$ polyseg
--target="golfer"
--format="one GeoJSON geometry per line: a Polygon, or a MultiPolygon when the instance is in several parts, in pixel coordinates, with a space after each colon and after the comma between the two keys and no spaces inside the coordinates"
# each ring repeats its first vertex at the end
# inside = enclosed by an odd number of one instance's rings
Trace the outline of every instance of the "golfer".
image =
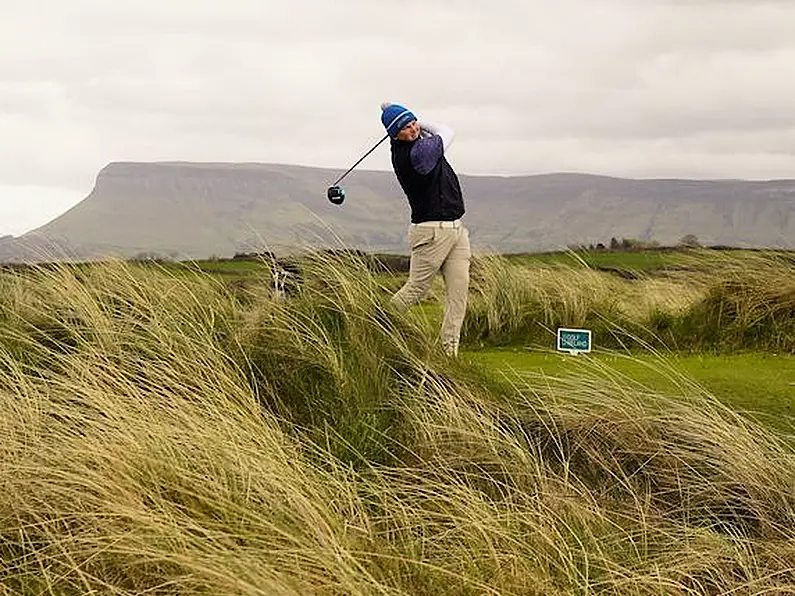
{"type": "Polygon", "coordinates": [[[460,221],[465,212],[464,202],[458,178],[445,156],[454,136],[453,130],[446,126],[418,121],[414,114],[403,106],[386,102],[382,105],[381,121],[390,137],[392,162],[396,177],[407,197],[411,212],[411,223],[408,234],[411,251],[409,279],[392,298],[392,303],[400,309],[405,309],[421,301],[427,294],[436,274],[441,271],[445,286],[445,303],[441,334],[442,345],[447,354],[457,357],[461,330],[467,306],[471,252],[468,229],[460,221]]]}

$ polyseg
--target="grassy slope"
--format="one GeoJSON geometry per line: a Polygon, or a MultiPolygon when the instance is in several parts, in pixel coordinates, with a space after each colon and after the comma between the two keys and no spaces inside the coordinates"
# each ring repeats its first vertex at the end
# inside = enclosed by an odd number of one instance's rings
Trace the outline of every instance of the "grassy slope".
{"type": "MultiPolygon", "coordinates": [[[[432,309],[416,309],[407,319],[382,308],[383,291],[361,267],[352,271],[323,260],[310,269],[306,291],[293,300],[271,300],[264,286],[239,293],[209,277],[146,275],[125,266],[75,272],[65,268],[37,278],[2,278],[0,341],[0,554],[0,586],[11,594],[320,594],[383,595],[444,594],[603,595],[786,594],[795,583],[795,462],[792,451],[762,428],[743,423],[708,399],[673,399],[633,388],[611,368],[597,368],[580,383],[547,383],[516,394],[512,404],[497,403],[465,364],[444,359],[419,320],[437,326],[432,309]],[[411,449],[385,458],[397,437],[411,449]]],[[[564,364],[602,364],[596,359],[546,356],[564,364]]]]}

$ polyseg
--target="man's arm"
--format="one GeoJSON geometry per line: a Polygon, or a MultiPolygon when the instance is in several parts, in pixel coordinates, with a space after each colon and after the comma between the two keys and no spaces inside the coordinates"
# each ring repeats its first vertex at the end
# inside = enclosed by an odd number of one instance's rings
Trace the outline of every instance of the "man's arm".
{"type": "Polygon", "coordinates": [[[411,151],[411,161],[414,168],[420,175],[425,175],[431,172],[435,167],[452,142],[454,135],[453,129],[449,126],[422,122],[420,125],[421,132],[420,137],[414,144],[411,151]]]}
{"type": "Polygon", "coordinates": [[[437,135],[441,137],[443,141],[443,149],[446,153],[452,143],[455,136],[454,130],[450,127],[446,125],[426,122],[424,121],[419,123],[421,131],[426,131],[432,135],[437,135]]]}

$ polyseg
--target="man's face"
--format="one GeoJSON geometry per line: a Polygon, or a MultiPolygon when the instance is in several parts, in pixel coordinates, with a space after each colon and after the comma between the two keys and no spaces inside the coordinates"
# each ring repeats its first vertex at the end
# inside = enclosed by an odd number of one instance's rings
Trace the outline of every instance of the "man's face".
{"type": "Polygon", "coordinates": [[[396,136],[397,139],[401,141],[413,141],[417,139],[420,132],[420,128],[418,122],[415,120],[405,126],[400,130],[396,136]]]}

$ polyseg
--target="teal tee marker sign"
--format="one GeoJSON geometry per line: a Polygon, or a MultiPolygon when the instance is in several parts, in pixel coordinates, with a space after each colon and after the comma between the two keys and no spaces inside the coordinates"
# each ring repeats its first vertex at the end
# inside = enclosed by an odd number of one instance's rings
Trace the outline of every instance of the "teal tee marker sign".
{"type": "Polygon", "coordinates": [[[591,351],[591,331],[582,329],[558,328],[557,333],[557,350],[567,352],[574,354],[581,353],[587,353],[591,351]]]}

